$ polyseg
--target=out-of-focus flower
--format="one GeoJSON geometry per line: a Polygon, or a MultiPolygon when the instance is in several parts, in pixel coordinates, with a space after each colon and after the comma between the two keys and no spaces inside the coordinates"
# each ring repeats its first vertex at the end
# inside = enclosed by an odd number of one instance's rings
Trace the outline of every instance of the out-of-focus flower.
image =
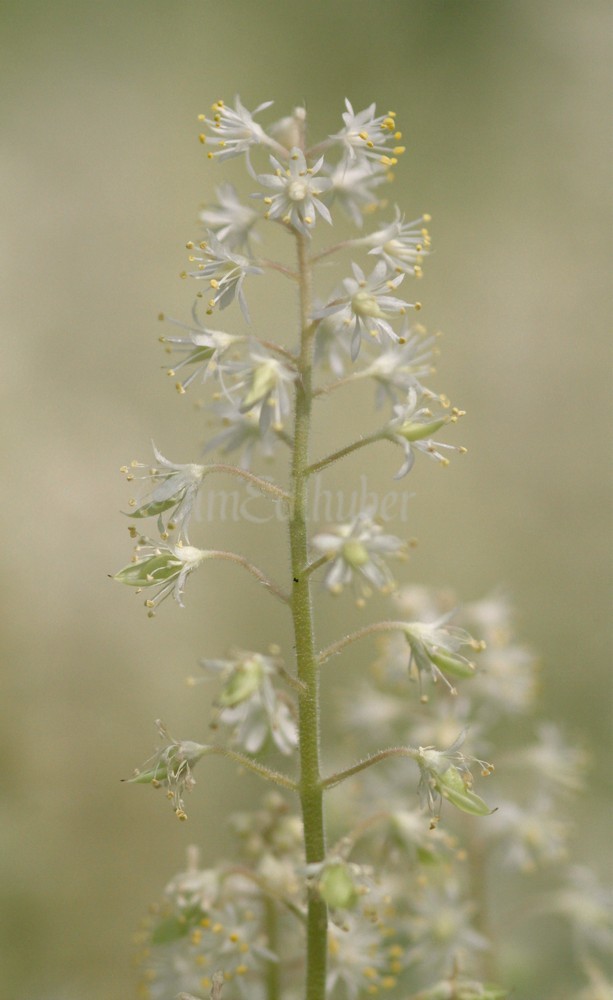
{"type": "Polygon", "coordinates": [[[261,434],[265,434],[270,426],[275,430],[282,430],[284,418],[290,414],[292,403],[288,390],[298,377],[297,370],[289,366],[287,362],[282,361],[263,348],[254,347],[250,350],[248,359],[233,366],[233,373],[239,377],[231,392],[240,393],[244,390],[239,406],[239,413],[244,414],[258,408],[261,434]]]}
{"type": "Polygon", "coordinates": [[[514,802],[501,803],[499,810],[483,832],[498,844],[502,864],[510,869],[529,873],[545,864],[557,865],[566,860],[569,828],[567,823],[559,819],[558,812],[551,798],[539,792],[526,808],[514,802]]]}
{"type": "Polygon", "coordinates": [[[584,866],[574,865],[568,870],[566,885],[544,898],[544,908],[562,914],[569,920],[578,952],[583,957],[595,949],[603,955],[610,955],[613,951],[613,891],[610,886],[603,883],[593,870],[584,866]]]}
{"type": "MultiPolygon", "coordinates": [[[[395,582],[383,557],[403,555],[406,547],[404,542],[395,536],[384,534],[382,527],[373,521],[368,513],[362,512],[349,523],[336,526],[333,530],[313,536],[312,543],[315,550],[329,559],[330,563],[325,575],[324,584],[331,593],[339,593],[348,584],[355,582],[360,579],[378,590],[387,591],[393,588],[395,582]]],[[[362,586],[362,597],[368,596],[370,588],[362,586]]]]}
{"type": "Polygon", "coordinates": [[[408,965],[420,965],[432,969],[450,969],[456,967],[467,969],[475,965],[475,953],[479,954],[488,947],[486,939],[474,929],[471,922],[474,915],[474,905],[469,901],[462,899],[457,883],[447,878],[442,885],[427,884],[411,902],[411,911],[407,918],[407,929],[410,945],[406,958],[408,965]]]}
{"type": "Polygon", "coordinates": [[[389,169],[381,165],[373,164],[365,160],[357,160],[349,161],[344,159],[333,167],[329,167],[330,186],[326,194],[330,203],[337,204],[347,217],[357,226],[363,226],[364,215],[372,213],[381,203],[374,190],[390,178],[389,169]]]}
{"type": "Polygon", "coordinates": [[[305,235],[309,235],[315,224],[317,212],[331,225],[332,220],[329,210],[319,197],[323,193],[330,187],[331,181],[325,177],[316,177],[323,164],[323,157],[310,167],[307,163],[304,154],[299,148],[292,148],[287,168],[272,156],[271,163],[274,169],[274,174],[263,174],[258,176],[258,182],[274,192],[269,197],[259,193],[253,197],[262,198],[267,207],[265,217],[269,219],[277,219],[305,235]]]}
{"type": "Polygon", "coordinates": [[[410,389],[416,385],[417,380],[430,376],[433,371],[432,362],[434,337],[428,337],[424,328],[418,325],[411,328],[405,319],[405,328],[398,331],[398,342],[391,344],[385,348],[359,373],[360,377],[371,377],[377,386],[376,403],[379,407],[386,397],[395,403],[399,395],[406,397],[410,389]]]}
{"type": "Polygon", "coordinates": [[[200,211],[199,218],[210,232],[214,233],[221,242],[231,249],[239,250],[249,248],[249,238],[259,240],[258,234],[253,232],[254,226],[259,221],[260,215],[254,209],[242,203],[234,186],[230,183],[225,183],[216,188],[218,203],[213,205],[203,207],[200,211]]]}
{"type": "Polygon", "coordinates": [[[264,459],[272,458],[279,440],[279,431],[272,424],[269,418],[262,416],[263,403],[255,404],[248,412],[242,412],[232,401],[228,400],[215,405],[214,408],[224,429],[205,444],[205,452],[219,449],[225,454],[238,450],[242,452],[239,461],[239,467],[250,469],[255,450],[259,450],[264,459]]]}
{"type": "Polygon", "coordinates": [[[281,753],[290,754],[297,746],[297,729],[290,702],[273,684],[273,679],[278,673],[279,663],[275,658],[258,653],[238,651],[231,659],[203,659],[202,666],[207,670],[221,675],[222,689],[216,701],[219,711],[219,722],[233,728],[233,739],[250,753],[256,753],[260,751],[269,737],[281,753]]]}

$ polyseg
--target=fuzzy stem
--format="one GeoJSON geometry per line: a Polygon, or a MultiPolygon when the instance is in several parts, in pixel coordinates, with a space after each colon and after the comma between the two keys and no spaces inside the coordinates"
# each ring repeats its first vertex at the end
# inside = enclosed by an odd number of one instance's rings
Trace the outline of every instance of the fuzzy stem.
{"type": "Polygon", "coordinates": [[[396,621],[383,621],[366,626],[354,632],[347,635],[333,643],[320,652],[318,659],[320,665],[332,657],[339,654],[345,647],[370,635],[378,633],[384,633],[394,631],[406,632],[408,622],[396,621]]]}
{"type": "Polygon", "coordinates": [[[282,773],[269,768],[263,765],[244,754],[232,750],[222,745],[208,745],[205,750],[205,754],[216,754],[227,758],[240,766],[245,768],[265,779],[284,788],[294,791],[296,791],[298,787],[295,781],[282,773]]]}
{"type": "MultiPolygon", "coordinates": [[[[265,927],[268,948],[271,952],[276,953],[278,946],[278,915],[276,902],[268,896],[264,901],[265,927]]],[[[266,984],[267,1000],[280,1000],[280,961],[268,960],[266,968],[266,984]]]]}
{"type": "Polygon", "coordinates": [[[394,757],[404,757],[416,760],[419,751],[409,747],[393,747],[379,751],[350,767],[342,771],[336,772],[321,781],[321,788],[327,789],[339,784],[348,778],[386,759],[394,757]]]}
{"type": "MultiPolygon", "coordinates": [[[[291,604],[294,630],[298,677],[304,686],[299,697],[300,796],[304,829],[306,864],[324,861],[325,855],[325,836],[320,766],[319,678],[317,659],[314,646],[310,578],[304,571],[308,563],[307,505],[308,499],[308,474],[307,470],[312,398],[312,352],[314,328],[311,322],[311,273],[308,261],[308,239],[297,232],[301,335],[298,365],[300,376],[295,387],[295,419],[292,470],[292,499],[289,525],[293,588],[291,604]]],[[[314,888],[309,891],[307,919],[307,941],[306,1000],[325,1000],[327,952],[327,906],[314,888]]]]}
{"type": "Polygon", "coordinates": [[[289,501],[290,497],[288,493],[273,483],[237,466],[221,463],[215,463],[206,467],[206,473],[225,473],[243,479],[260,491],[276,500],[289,501]]]}
{"type": "Polygon", "coordinates": [[[252,575],[271,593],[286,604],[290,602],[289,596],[275,583],[271,580],[257,567],[240,555],[232,552],[220,550],[207,550],[207,558],[226,560],[233,562],[241,566],[252,575]]]}
{"type": "Polygon", "coordinates": [[[380,431],[361,439],[329,455],[315,463],[309,465],[305,471],[308,476],[325,468],[329,465],[361,448],[365,447],[378,441],[384,439],[384,432],[380,431]]]}

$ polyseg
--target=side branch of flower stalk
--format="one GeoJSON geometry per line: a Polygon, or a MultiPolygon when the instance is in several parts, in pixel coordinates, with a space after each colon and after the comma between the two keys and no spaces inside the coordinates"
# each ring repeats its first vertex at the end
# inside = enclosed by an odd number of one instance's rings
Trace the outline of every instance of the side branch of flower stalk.
{"type": "Polygon", "coordinates": [[[207,747],[207,754],[214,754],[225,757],[240,766],[246,768],[255,774],[279,786],[292,791],[298,791],[298,784],[292,779],[282,773],[269,768],[263,765],[244,754],[230,749],[221,745],[214,744],[207,747]]]}
{"type": "Polygon", "coordinates": [[[361,439],[343,448],[308,466],[306,473],[310,475],[325,468],[340,459],[345,457],[362,448],[368,446],[381,440],[386,440],[385,431],[379,431],[369,436],[361,439]]]}
{"type": "Polygon", "coordinates": [[[333,643],[321,651],[318,657],[318,663],[321,665],[334,656],[339,654],[342,650],[351,644],[369,636],[373,634],[398,631],[405,632],[407,627],[407,623],[400,621],[383,621],[366,626],[347,635],[333,643]]]}
{"type": "Polygon", "coordinates": [[[273,483],[237,466],[221,463],[216,463],[211,465],[207,466],[207,473],[225,473],[243,479],[262,493],[276,500],[282,500],[288,503],[291,498],[289,494],[280,487],[273,483]]]}
{"type": "Polygon", "coordinates": [[[233,562],[241,566],[257,579],[270,593],[286,604],[290,604],[290,596],[284,591],[274,582],[267,577],[258,567],[251,563],[245,558],[236,553],[220,550],[209,550],[207,553],[208,558],[225,560],[233,562]]]}
{"type": "Polygon", "coordinates": [[[409,747],[392,747],[375,753],[366,758],[354,765],[342,771],[336,772],[321,781],[321,787],[326,790],[337,785],[356,774],[386,759],[396,757],[403,757],[416,760],[418,755],[418,751],[409,747]]]}

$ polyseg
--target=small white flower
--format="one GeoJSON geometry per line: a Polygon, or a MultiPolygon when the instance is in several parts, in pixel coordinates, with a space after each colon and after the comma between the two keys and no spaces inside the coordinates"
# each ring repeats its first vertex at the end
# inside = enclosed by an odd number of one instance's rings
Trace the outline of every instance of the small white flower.
{"type": "Polygon", "coordinates": [[[232,346],[243,341],[243,337],[205,327],[200,321],[197,312],[198,299],[192,310],[193,324],[191,325],[160,313],[159,320],[165,320],[186,331],[188,336],[174,337],[163,336],[159,338],[168,354],[176,353],[181,358],[167,369],[168,376],[174,378],[178,372],[187,367],[192,367],[191,372],[181,381],[174,384],[179,394],[184,394],[189,386],[200,376],[202,383],[211,375],[222,376],[225,368],[224,356],[232,346]]]}
{"type": "Polygon", "coordinates": [[[423,258],[429,253],[430,237],[425,224],[430,221],[430,217],[425,215],[406,224],[398,208],[396,208],[396,217],[390,224],[360,241],[371,248],[369,254],[382,257],[390,270],[421,277],[423,258]]]}
{"type": "Polygon", "coordinates": [[[459,652],[462,647],[467,646],[474,651],[482,650],[482,644],[474,639],[465,629],[447,624],[451,615],[446,615],[432,623],[410,622],[405,626],[405,636],[410,648],[409,670],[415,667],[419,674],[426,672],[431,673],[434,682],[441,680],[452,693],[456,693],[446,675],[461,678],[471,678],[475,672],[475,664],[459,652]]]}
{"type": "Polygon", "coordinates": [[[224,243],[231,249],[238,250],[249,247],[249,241],[252,235],[255,240],[260,238],[251,232],[259,219],[259,214],[253,209],[241,203],[235,188],[231,183],[224,183],[216,189],[218,204],[204,207],[199,214],[200,221],[224,243]]]}
{"type": "Polygon", "coordinates": [[[330,183],[326,200],[338,205],[347,217],[357,226],[362,227],[365,214],[372,213],[382,204],[374,189],[390,179],[388,169],[379,164],[373,165],[365,160],[350,160],[344,159],[329,169],[330,183]]]}
{"type": "Polygon", "coordinates": [[[214,405],[214,408],[221,421],[224,429],[205,444],[205,452],[220,449],[224,455],[238,450],[242,452],[239,462],[240,468],[249,469],[256,449],[266,459],[272,458],[280,438],[280,431],[273,427],[272,422],[261,414],[263,403],[257,403],[248,412],[242,412],[231,400],[214,405]]]}
{"type": "Polygon", "coordinates": [[[383,528],[373,521],[368,513],[362,512],[349,523],[339,525],[329,532],[318,534],[311,540],[315,549],[331,561],[324,578],[324,584],[331,593],[339,593],[348,584],[361,582],[361,597],[369,596],[369,585],[379,590],[388,591],[394,587],[393,577],[383,557],[404,554],[405,543],[395,536],[383,534],[383,528]]]}
{"type": "Polygon", "coordinates": [[[153,444],[155,459],[162,468],[149,467],[134,461],[128,466],[124,466],[121,471],[125,473],[128,481],[135,479],[150,480],[151,488],[142,501],[130,500],[130,506],[134,508],[128,515],[133,518],[140,519],[157,515],[160,534],[165,537],[171,529],[179,528],[179,538],[188,542],[188,525],[207,467],[193,463],[183,464],[172,463],[161,454],[153,444]],[[163,517],[166,512],[169,518],[165,526],[163,517]],[[146,470],[143,475],[139,470],[146,470]]]}
{"type": "Polygon", "coordinates": [[[569,824],[558,819],[558,811],[551,797],[539,792],[525,808],[514,802],[502,802],[499,810],[483,832],[498,843],[502,864],[512,870],[529,873],[544,865],[559,865],[566,860],[568,855],[567,846],[569,831],[569,824]]]}
{"type": "Polygon", "coordinates": [[[257,193],[253,197],[262,198],[267,206],[265,217],[269,219],[280,219],[283,223],[292,227],[305,235],[309,235],[315,224],[317,212],[331,225],[332,219],[328,209],[318,196],[330,187],[331,181],[324,177],[316,177],[323,164],[323,156],[310,168],[307,163],[303,152],[297,148],[292,148],[287,168],[273,157],[269,158],[274,169],[274,174],[263,174],[258,176],[258,182],[275,192],[270,196],[257,193]]]}
{"type": "Polygon", "coordinates": [[[331,138],[342,145],[349,160],[364,159],[382,164],[387,167],[395,165],[397,158],[405,151],[404,147],[398,144],[403,135],[397,130],[394,112],[389,112],[385,115],[376,116],[376,107],[374,103],[362,111],[355,113],[349,99],[345,99],[346,110],[342,115],[344,127],[331,138]]]}
{"type": "Polygon", "coordinates": [[[255,265],[247,257],[232,251],[221,243],[213,233],[209,233],[206,239],[197,244],[188,243],[187,247],[191,251],[189,261],[198,265],[197,269],[183,274],[200,280],[207,280],[213,294],[207,301],[207,313],[210,314],[217,305],[223,310],[237,298],[246,321],[250,322],[247,306],[242,287],[247,274],[263,274],[263,269],[255,265]]]}
{"type": "Polygon", "coordinates": [[[198,119],[210,133],[201,133],[199,141],[213,147],[208,150],[207,157],[222,160],[249,152],[252,147],[262,145],[278,147],[278,143],[271,139],[260,125],[254,121],[254,116],[272,105],[272,101],[262,103],[251,112],[244,107],[237,95],[234,109],[230,108],[221,99],[212,105],[212,118],[201,114],[198,119]]]}
{"type": "Polygon", "coordinates": [[[483,800],[472,789],[473,781],[470,766],[475,764],[479,766],[482,776],[487,776],[494,770],[493,765],[483,760],[463,754],[459,748],[463,745],[467,731],[463,730],[452,744],[444,750],[438,750],[433,746],[419,747],[414,756],[420,770],[419,795],[422,808],[427,808],[435,822],[440,814],[441,800],[446,799],[462,811],[474,815],[489,815],[492,811],[483,800]]]}
{"type": "Polygon", "coordinates": [[[391,294],[404,278],[404,273],[391,278],[390,273],[385,261],[379,261],[367,279],[358,264],[352,263],[353,277],[343,279],[344,293],[329,304],[313,313],[315,319],[330,317],[349,334],[351,345],[351,356],[354,361],[359,353],[362,338],[373,338],[379,342],[382,336],[397,342],[399,338],[388,320],[405,315],[407,309],[418,307],[395,297],[391,294]]]}
{"type": "Polygon", "coordinates": [[[405,397],[410,389],[416,385],[416,380],[432,374],[432,357],[435,338],[425,336],[424,327],[418,326],[412,329],[405,321],[405,329],[398,332],[398,343],[392,343],[379,353],[373,361],[360,373],[360,377],[371,377],[377,386],[376,401],[377,407],[387,398],[395,403],[399,394],[405,397]]]}
{"type": "Polygon", "coordinates": [[[209,558],[209,552],[179,542],[175,545],[158,544],[143,536],[138,541],[132,561],[112,577],[117,581],[137,588],[137,593],[146,588],[158,588],[154,598],[148,598],[145,602],[150,617],[154,616],[154,610],[170,593],[181,607],[183,606],[182,596],[186,579],[205,559],[209,558]]]}
{"type": "Polygon", "coordinates": [[[428,884],[412,901],[412,911],[407,920],[408,938],[412,943],[406,956],[407,963],[423,965],[430,971],[434,969],[446,969],[456,966],[463,969],[470,967],[472,957],[475,952],[481,952],[488,947],[487,940],[473,928],[471,923],[475,909],[474,904],[461,898],[457,884],[448,880],[443,886],[428,884]]]}
{"type": "Polygon", "coordinates": [[[155,722],[164,745],[143,766],[143,770],[137,770],[132,778],[127,780],[131,783],[151,784],[154,788],[163,787],[168,789],[167,794],[172,803],[178,819],[187,819],[183,797],[184,791],[190,791],[196,783],[192,775],[192,768],[209,750],[208,746],[192,742],[173,739],[160,719],[155,722]]]}
{"type": "Polygon", "coordinates": [[[464,412],[455,408],[450,408],[447,400],[427,391],[417,383],[408,390],[406,403],[395,405],[393,409],[394,416],[388,425],[387,438],[401,444],[405,453],[405,459],[400,469],[394,478],[399,479],[411,471],[415,458],[415,451],[419,451],[435,459],[443,465],[448,465],[450,460],[441,453],[441,449],[464,453],[467,449],[433,441],[430,435],[448,423],[455,423],[464,412]]]}

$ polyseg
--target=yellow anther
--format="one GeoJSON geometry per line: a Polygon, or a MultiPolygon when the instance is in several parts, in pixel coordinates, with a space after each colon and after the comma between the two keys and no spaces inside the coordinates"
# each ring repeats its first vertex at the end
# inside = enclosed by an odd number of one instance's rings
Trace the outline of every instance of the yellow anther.
{"type": "Polygon", "coordinates": [[[381,980],[381,984],[384,989],[391,989],[395,987],[397,982],[396,978],[392,976],[386,976],[381,980]]]}
{"type": "MultiPolygon", "coordinates": [[[[199,141],[202,145],[206,143],[206,136],[204,133],[200,133],[198,137],[199,141]]],[[[209,156],[211,155],[210,153],[209,156]]]]}
{"type": "Polygon", "coordinates": [[[177,392],[181,395],[186,394],[186,390],[183,385],[182,383],[176,383],[175,388],[177,392]]]}
{"type": "Polygon", "coordinates": [[[414,309],[417,311],[421,310],[422,306],[421,302],[416,302],[414,305],[414,309]]]}
{"type": "Polygon", "coordinates": [[[128,506],[132,507],[136,507],[137,506],[137,502],[136,499],[132,498],[130,498],[128,502],[128,506]]]}
{"type": "Polygon", "coordinates": [[[211,929],[214,934],[219,934],[223,929],[223,924],[222,924],[218,922],[213,925],[211,929]]]}
{"type": "Polygon", "coordinates": [[[209,286],[215,290],[218,290],[219,286],[219,282],[215,278],[211,278],[209,282],[209,286]]]}
{"type": "Polygon", "coordinates": [[[377,970],[373,967],[365,967],[362,971],[364,977],[371,980],[377,978],[378,976],[377,970]]]}
{"type": "Polygon", "coordinates": [[[402,146],[398,146],[393,148],[392,152],[393,152],[395,156],[399,156],[403,154],[406,150],[406,147],[402,146]]]}
{"type": "Polygon", "coordinates": [[[188,275],[186,271],[182,271],[179,276],[181,279],[185,279],[189,276],[188,275]]]}
{"type": "Polygon", "coordinates": [[[237,966],[235,971],[236,975],[242,976],[242,975],[246,974],[248,970],[248,966],[243,964],[237,966]]]}
{"type": "Polygon", "coordinates": [[[206,121],[206,116],[202,113],[197,116],[197,120],[202,122],[206,121]]]}

